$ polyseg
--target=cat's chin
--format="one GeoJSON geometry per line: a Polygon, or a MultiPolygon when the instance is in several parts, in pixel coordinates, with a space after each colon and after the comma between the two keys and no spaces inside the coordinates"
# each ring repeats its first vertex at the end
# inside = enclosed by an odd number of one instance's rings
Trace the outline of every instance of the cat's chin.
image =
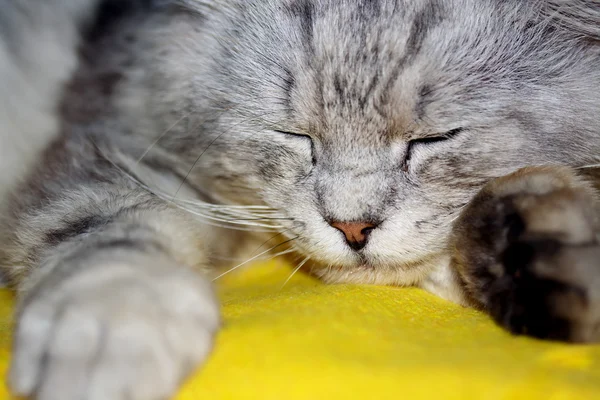
{"type": "Polygon", "coordinates": [[[430,260],[418,262],[390,265],[378,265],[365,262],[354,265],[311,265],[312,274],[318,277],[326,283],[340,283],[363,284],[387,285],[400,286],[412,286],[417,285],[425,279],[439,264],[430,260]]]}

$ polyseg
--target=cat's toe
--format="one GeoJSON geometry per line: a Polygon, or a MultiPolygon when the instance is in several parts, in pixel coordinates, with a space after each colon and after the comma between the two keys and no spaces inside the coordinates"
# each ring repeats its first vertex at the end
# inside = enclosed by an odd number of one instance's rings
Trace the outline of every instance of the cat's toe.
{"type": "Polygon", "coordinates": [[[524,241],[511,244],[504,254],[504,263],[507,274],[490,285],[489,310],[494,319],[513,333],[527,335],[539,338],[575,342],[590,342],[599,340],[600,308],[600,246],[594,245],[571,246],[552,241],[524,241]]]}

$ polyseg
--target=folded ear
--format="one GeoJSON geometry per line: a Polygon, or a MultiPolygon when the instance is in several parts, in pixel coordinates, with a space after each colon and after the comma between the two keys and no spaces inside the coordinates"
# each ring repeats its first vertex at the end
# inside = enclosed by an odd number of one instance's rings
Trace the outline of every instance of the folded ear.
{"type": "Polygon", "coordinates": [[[588,40],[596,41],[600,41],[600,1],[596,0],[546,0],[544,11],[548,18],[560,28],[568,30],[581,36],[588,40]]]}

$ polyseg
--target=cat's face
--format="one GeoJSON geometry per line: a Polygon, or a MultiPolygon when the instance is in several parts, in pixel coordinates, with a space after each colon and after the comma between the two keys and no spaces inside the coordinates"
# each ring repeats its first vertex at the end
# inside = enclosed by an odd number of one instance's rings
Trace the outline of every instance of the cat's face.
{"type": "Polygon", "coordinates": [[[235,25],[216,35],[214,61],[208,68],[221,72],[204,83],[226,111],[216,124],[223,133],[201,159],[202,182],[231,202],[263,202],[281,211],[289,219],[281,222],[296,248],[323,267],[320,271],[326,280],[406,284],[419,280],[446,248],[446,238],[460,210],[486,181],[529,164],[576,162],[570,149],[582,145],[577,137],[560,134],[573,128],[571,119],[562,116],[577,113],[567,101],[569,91],[558,84],[566,68],[575,69],[572,52],[551,29],[533,23],[535,13],[522,1],[507,2],[470,0],[450,1],[343,1],[292,0],[281,2],[247,2],[233,20],[235,25]]]}

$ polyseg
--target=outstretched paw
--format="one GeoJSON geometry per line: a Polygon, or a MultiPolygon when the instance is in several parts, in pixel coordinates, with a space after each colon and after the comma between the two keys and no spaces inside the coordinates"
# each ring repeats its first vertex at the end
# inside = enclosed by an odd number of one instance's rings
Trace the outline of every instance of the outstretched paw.
{"type": "Polygon", "coordinates": [[[162,264],[159,260],[146,258],[142,267],[111,263],[90,267],[66,277],[59,282],[42,282],[27,295],[18,318],[14,341],[14,351],[8,383],[15,394],[38,400],[166,400],[174,394],[183,379],[203,361],[211,349],[213,338],[219,324],[218,306],[208,282],[184,268],[162,264]]]}
{"type": "Polygon", "coordinates": [[[473,300],[489,312],[497,322],[513,333],[549,339],[577,342],[600,341],[600,246],[597,239],[600,229],[597,199],[594,191],[568,168],[556,167],[529,167],[493,181],[486,185],[467,207],[455,225],[452,245],[453,263],[473,300]]]}

